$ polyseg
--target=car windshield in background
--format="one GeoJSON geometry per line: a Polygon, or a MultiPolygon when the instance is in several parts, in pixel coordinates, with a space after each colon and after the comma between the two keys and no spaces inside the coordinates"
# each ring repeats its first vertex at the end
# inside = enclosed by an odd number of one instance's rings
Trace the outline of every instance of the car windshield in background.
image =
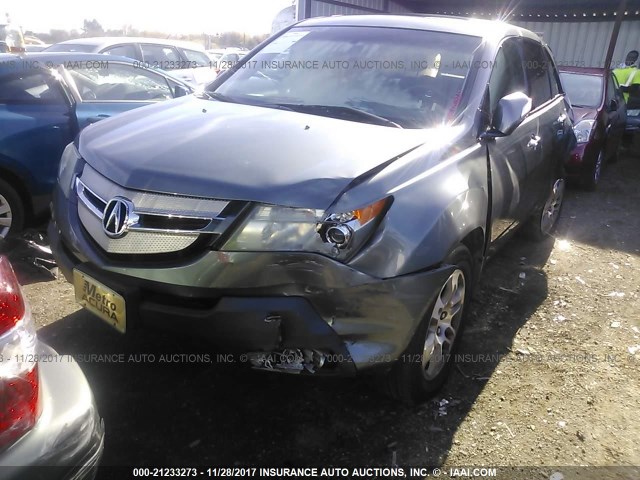
{"type": "Polygon", "coordinates": [[[44,51],[49,52],[67,52],[88,53],[92,53],[95,49],[95,45],[75,44],[55,44],[45,49],[44,51]]]}
{"type": "Polygon", "coordinates": [[[564,72],[560,73],[562,83],[572,105],[576,107],[584,107],[595,108],[599,107],[602,101],[603,89],[603,77],[596,75],[589,75],[564,72]]]}
{"type": "Polygon", "coordinates": [[[157,78],[143,69],[139,68],[133,69],[137,74],[132,77],[130,67],[113,63],[109,63],[107,68],[92,67],[90,64],[76,68],[68,69],[70,75],[74,82],[83,101],[143,101],[164,100],[173,98],[168,84],[161,78],[157,78]]]}
{"type": "Polygon", "coordinates": [[[476,50],[481,42],[481,38],[456,34],[416,30],[369,27],[303,27],[292,29],[268,44],[239,68],[220,87],[211,87],[210,94],[215,90],[216,99],[291,109],[297,111],[358,121],[392,125],[407,128],[427,128],[451,121],[461,105],[465,83],[476,50]]]}

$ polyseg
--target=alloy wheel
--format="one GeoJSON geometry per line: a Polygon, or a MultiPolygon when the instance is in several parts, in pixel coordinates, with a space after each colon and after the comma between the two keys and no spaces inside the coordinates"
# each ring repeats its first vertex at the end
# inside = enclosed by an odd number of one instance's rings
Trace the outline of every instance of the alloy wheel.
{"type": "Polygon", "coordinates": [[[544,207],[541,219],[540,229],[543,234],[547,235],[551,232],[559,217],[565,190],[565,183],[564,179],[557,179],[554,184],[548,200],[547,201],[544,207]]]}
{"type": "Polygon", "coordinates": [[[4,196],[0,194],[0,238],[5,238],[8,234],[12,224],[12,212],[11,207],[8,201],[4,196]]]}
{"type": "Polygon", "coordinates": [[[601,151],[596,160],[596,162],[594,166],[593,173],[592,181],[594,185],[597,185],[599,181],[601,174],[603,163],[603,159],[604,155],[601,151]]]}
{"type": "Polygon", "coordinates": [[[449,356],[451,354],[456,336],[459,329],[465,300],[466,286],[465,277],[462,270],[456,269],[445,282],[438,296],[430,317],[422,357],[422,364],[424,376],[428,380],[433,380],[442,370],[446,364],[449,356]]]}

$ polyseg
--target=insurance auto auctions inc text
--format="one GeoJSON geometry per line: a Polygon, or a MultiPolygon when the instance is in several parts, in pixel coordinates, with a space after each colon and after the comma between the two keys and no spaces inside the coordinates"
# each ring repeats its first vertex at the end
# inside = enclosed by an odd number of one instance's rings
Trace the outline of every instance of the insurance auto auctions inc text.
{"type": "Polygon", "coordinates": [[[445,469],[421,467],[358,467],[352,468],[336,467],[318,468],[312,467],[304,468],[274,467],[272,468],[259,468],[255,473],[261,478],[269,477],[280,478],[288,477],[303,478],[321,477],[328,478],[364,478],[368,479],[387,478],[420,478],[446,476],[454,478],[459,477],[475,478],[496,477],[496,468],[457,468],[445,469]]]}

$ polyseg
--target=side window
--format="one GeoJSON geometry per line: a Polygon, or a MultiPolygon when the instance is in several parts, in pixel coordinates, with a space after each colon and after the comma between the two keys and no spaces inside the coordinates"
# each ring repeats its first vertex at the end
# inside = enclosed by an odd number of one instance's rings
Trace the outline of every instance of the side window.
{"type": "Polygon", "coordinates": [[[616,99],[619,104],[623,102],[623,98],[617,80],[613,74],[609,74],[608,86],[607,103],[609,104],[611,99],[616,99]]]}
{"type": "Polygon", "coordinates": [[[107,54],[120,56],[127,57],[133,59],[137,59],[137,54],[134,45],[130,44],[125,44],[111,47],[103,51],[103,53],[107,54]]]}
{"type": "Polygon", "coordinates": [[[83,64],[80,68],[70,69],[69,73],[75,83],[83,101],[153,101],[174,98],[169,85],[163,76],[132,65],[109,62],[104,62],[100,65],[89,63],[90,67],[83,64]]]}
{"type": "Polygon", "coordinates": [[[53,77],[43,72],[39,71],[20,74],[16,74],[8,75],[0,79],[0,103],[5,104],[32,104],[63,105],[67,104],[65,96],[60,86],[53,77]]]}
{"type": "Polygon", "coordinates": [[[181,49],[184,55],[192,66],[204,67],[208,67],[211,61],[207,55],[203,52],[200,52],[195,50],[185,49],[181,49]]]}
{"type": "Polygon", "coordinates": [[[526,85],[522,59],[519,49],[518,41],[514,39],[505,40],[496,57],[489,84],[490,104],[490,111],[492,116],[500,99],[509,94],[519,91],[526,93],[526,85]]]}
{"type": "Polygon", "coordinates": [[[525,70],[529,89],[529,95],[532,99],[532,108],[535,109],[552,98],[549,72],[548,65],[548,61],[544,54],[542,47],[539,43],[525,39],[523,42],[523,53],[525,70]]]}
{"type": "Polygon", "coordinates": [[[553,98],[562,92],[561,84],[559,74],[551,57],[546,49],[543,49],[544,55],[546,62],[551,85],[551,97],[553,98]]]}
{"type": "Polygon", "coordinates": [[[144,61],[152,66],[166,70],[172,70],[181,68],[180,64],[182,63],[179,54],[175,48],[169,46],[150,44],[141,44],[144,61]]]}

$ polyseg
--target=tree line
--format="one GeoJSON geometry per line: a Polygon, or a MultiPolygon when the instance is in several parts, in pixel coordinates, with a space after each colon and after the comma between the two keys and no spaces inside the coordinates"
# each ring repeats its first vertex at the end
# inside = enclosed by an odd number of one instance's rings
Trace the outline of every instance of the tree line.
{"type": "Polygon", "coordinates": [[[48,44],[52,44],[68,40],[86,37],[121,36],[172,39],[190,41],[202,44],[206,48],[243,47],[249,49],[253,48],[267,38],[269,34],[255,35],[250,35],[239,32],[224,32],[216,34],[185,34],[179,35],[158,31],[139,30],[129,24],[117,29],[106,29],[95,19],[89,20],[85,18],[82,29],[65,30],[61,29],[51,29],[47,32],[40,32],[26,31],[26,35],[34,36],[48,44]]]}

